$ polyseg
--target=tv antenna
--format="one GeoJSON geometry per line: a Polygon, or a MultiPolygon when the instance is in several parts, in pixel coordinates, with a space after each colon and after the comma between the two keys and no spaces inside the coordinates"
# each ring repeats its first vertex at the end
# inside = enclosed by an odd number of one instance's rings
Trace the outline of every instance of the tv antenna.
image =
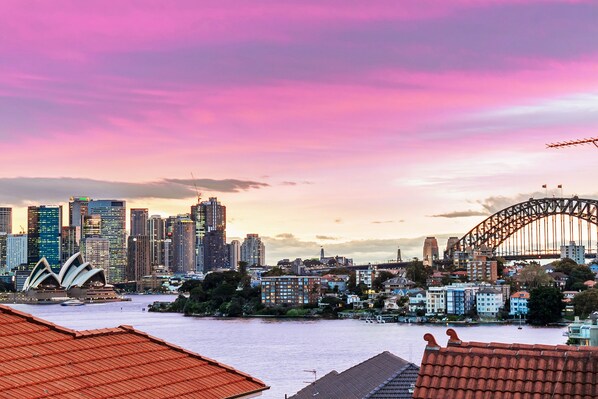
{"type": "Polygon", "coordinates": [[[598,149],[598,137],[594,137],[596,138],[589,138],[559,142],[546,144],[547,148],[554,148],[559,149],[565,147],[582,145],[589,144],[594,144],[598,149]]]}
{"type": "MultiPolygon", "coordinates": [[[[302,372],[312,373],[314,377],[314,383],[317,379],[317,371],[314,369],[306,369],[302,372]]],[[[312,382],[306,381],[303,382],[306,383],[310,383],[312,382]]]]}
{"type": "Polygon", "coordinates": [[[191,174],[193,182],[194,187],[196,192],[197,198],[197,202],[199,205],[201,198],[201,194],[202,194],[198,189],[196,182],[196,180],[193,174],[193,172],[191,172],[191,174]]]}

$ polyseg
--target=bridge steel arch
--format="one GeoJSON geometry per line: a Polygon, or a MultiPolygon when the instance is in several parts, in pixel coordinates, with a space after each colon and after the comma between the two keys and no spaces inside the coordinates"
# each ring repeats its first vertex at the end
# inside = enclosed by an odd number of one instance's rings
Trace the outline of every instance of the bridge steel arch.
{"type": "Polygon", "coordinates": [[[497,248],[510,237],[528,225],[541,219],[551,216],[562,215],[579,219],[598,227],[598,200],[580,198],[576,196],[571,198],[547,198],[535,199],[531,198],[527,201],[516,204],[502,210],[490,216],[465,234],[453,248],[453,250],[469,248],[479,248],[484,246],[496,253],[497,248]]]}

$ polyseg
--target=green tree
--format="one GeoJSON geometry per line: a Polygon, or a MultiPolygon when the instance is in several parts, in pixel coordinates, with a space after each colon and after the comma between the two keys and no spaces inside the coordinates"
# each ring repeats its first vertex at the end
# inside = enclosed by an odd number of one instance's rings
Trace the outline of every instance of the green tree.
{"type": "Polygon", "coordinates": [[[591,313],[598,310],[598,289],[593,288],[577,294],[573,299],[572,303],[574,307],[574,314],[583,318],[587,318],[591,313]]]}
{"type": "Polygon", "coordinates": [[[533,289],[542,286],[547,286],[552,285],[554,281],[551,276],[546,273],[542,266],[536,263],[531,263],[523,268],[519,273],[518,278],[519,282],[526,286],[529,289],[533,289]]]}
{"type": "Polygon", "coordinates": [[[283,268],[281,267],[273,267],[273,268],[266,272],[262,274],[263,277],[267,277],[282,276],[286,274],[287,274],[283,268]]]}
{"type": "Polygon", "coordinates": [[[187,293],[198,286],[202,286],[202,281],[198,280],[187,280],[179,287],[178,291],[180,292],[187,293]]]}
{"type": "Polygon", "coordinates": [[[572,270],[578,266],[578,264],[573,260],[569,258],[563,258],[565,259],[558,260],[551,263],[554,269],[554,271],[561,272],[567,275],[570,275],[572,270]]]}
{"type": "Polygon", "coordinates": [[[239,261],[238,264],[238,272],[243,276],[247,275],[248,262],[244,261],[239,261]]]}
{"type": "Polygon", "coordinates": [[[541,286],[530,291],[530,298],[528,302],[528,323],[535,325],[545,325],[559,321],[561,318],[561,313],[564,308],[563,296],[559,289],[552,287],[545,287],[541,286]]]}
{"type": "Polygon", "coordinates": [[[349,278],[347,283],[347,287],[348,291],[352,292],[356,292],[356,287],[357,289],[356,282],[356,272],[352,271],[349,275],[349,278]]]}
{"type": "Polygon", "coordinates": [[[406,270],[406,274],[407,278],[413,281],[418,287],[427,288],[427,280],[431,273],[431,269],[424,266],[422,261],[414,260],[407,265],[406,270]]]}
{"type": "Polygon", "coordinates": [[[589,280],[594,280],[595,276],[589,267],[584,265],[576,265],[570,270],[569,277],[566,283],[565,289],[570,290],[583,290],[587,288],[583,283],[589,280]]]}

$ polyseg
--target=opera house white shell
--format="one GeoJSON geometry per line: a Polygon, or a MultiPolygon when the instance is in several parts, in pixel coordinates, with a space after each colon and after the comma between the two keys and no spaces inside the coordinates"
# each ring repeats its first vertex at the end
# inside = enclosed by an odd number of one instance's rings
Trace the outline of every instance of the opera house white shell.
{"type": "Polygon", "coordinates": [[[45,300],[48,299],[48,292],[54,291],[57,295],[74,297],[92,301],[94,300],[116,300],[120,299],[115,293],[112,286],[107,283],[104,270],[100,268],[94,268],[89,262],[85,262],[81,254],[77,252],[67,260],[61,268],[58,274],[54,273],[44,257],[38,262],[25,282],[22,290],[29,296],[36,296],[41,299],[42,292],[45,300]]]}

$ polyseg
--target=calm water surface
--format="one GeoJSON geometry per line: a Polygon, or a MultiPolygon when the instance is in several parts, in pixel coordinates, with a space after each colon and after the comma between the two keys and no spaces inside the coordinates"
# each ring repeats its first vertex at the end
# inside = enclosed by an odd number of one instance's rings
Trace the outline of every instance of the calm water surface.
{"type": "MultiPolygon", "coordinates": [[[[307,321],[283,320],[191,318],[179,314],[151,313],[141,310],[154,301],[173,301],[175,296],[142,296],[132,296],[132,302],[97,304],[74,307],[54,305],[10,305],[20,310],[73,329],[90,329],[111,327],[126,324],[180,346],[229,365],[265,381],[272,388],[263,394],[263,398],[284,398],[285,393],[291,395],[313,380],[313,374],[303,370],[316,370],[318,378],[333,370],[342,371],[379,353],[386,350],[419,365],[425,348],[424,333],[431,332],[442,346],[446,345],[446,326],[429,326],[393,324],[370,324],[355,320],[329,320],[307,321]]],[[[562,334],[565,329],[524,327],[521,331],[515,326],[479,326],[475,327],[455,327],[463,341],[483,341],[555,344],[563,344],[566,339],[562,334]]]]}

